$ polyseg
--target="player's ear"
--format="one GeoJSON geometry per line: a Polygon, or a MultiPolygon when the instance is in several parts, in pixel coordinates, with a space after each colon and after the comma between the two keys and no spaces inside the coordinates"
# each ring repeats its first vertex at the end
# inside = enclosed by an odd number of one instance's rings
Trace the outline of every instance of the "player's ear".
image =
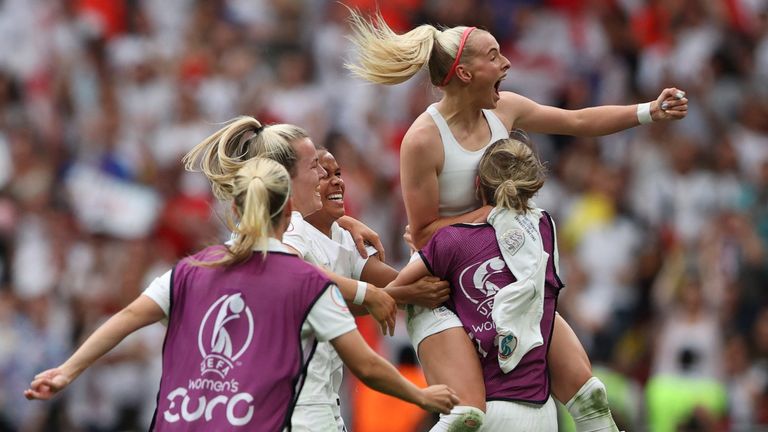
{"type": "Polygon", "coordinates": [[[458,64],[455,70],[455,74],[456,78],[460,79],[462,82],[467,83],[472,80],[472,74],[464,64],[458,64]]]}

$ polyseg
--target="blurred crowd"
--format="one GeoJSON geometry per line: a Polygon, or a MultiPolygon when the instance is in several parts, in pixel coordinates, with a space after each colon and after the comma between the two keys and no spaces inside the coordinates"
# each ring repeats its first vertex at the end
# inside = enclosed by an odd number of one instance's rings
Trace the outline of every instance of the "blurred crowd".
{"type": "MultiPolygon", "coordinates": [[[[339,161],[347,187],[347,212],[381,233],[390,263],[398,268],[409,256],[401,236],[406,223],[398,181],[398,145],[410,122],[440,95],[424,79],[385,89],[354,79],[343,67],[355,55],[347,39],[346,8],[331,0],[1,0],[0,5],[0,431],[145,431],[154,409],[164,328],[157,324],[135,334],[84,375],[66,393],[50,403],[26,402],[21,394],[35,373],[61,363],[94,328],[138,295],[148,282],[189,252],[227,236],[205,179],[183,170],[180,156],[227,120],[243,113],[267,122],[288,122],[307,128],[315,143],[329,148],[339,161]]],[[[673,124],[654,124],[602,138],[531,136],[551,175],[536,203],[550,210],[557,222],[565,289],[558,308],[578,333],[608,391],[617,424],[630,431],[768,431],[768,0],[381,0],[377,6],[393,28],[403,32],[421,23],[482,26],[494,34],[513,66],[501,87],[545,104],[571,109],[604,104],[627,104],[653,100],[665,86],[682,88],[690,98],[688,118],[673,124]]],[[[418,415],[385,415],[404,408],[350,387],[344,407],[355,432],[415,430],[429,422],[418,415]]],[[[370,339],[381,352],[411,368],[414,362],[402,325],[396,339],[370,339]]],[[[347,0],[343,3],[369,12],[377,7],[373,0],[347,0]]]]}

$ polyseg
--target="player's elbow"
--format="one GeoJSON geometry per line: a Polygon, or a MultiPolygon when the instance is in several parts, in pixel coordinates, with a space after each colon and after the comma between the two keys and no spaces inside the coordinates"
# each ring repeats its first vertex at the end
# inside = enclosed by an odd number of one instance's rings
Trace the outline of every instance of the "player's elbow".
{"type": "Polygon", "coordinates": [[[420,229],[412,229],[411,234],[411,238],[412,246],[415,250],[419,250],[423,248],[429,241],[432,235],[432,231],[427,228],[420,229]]]}

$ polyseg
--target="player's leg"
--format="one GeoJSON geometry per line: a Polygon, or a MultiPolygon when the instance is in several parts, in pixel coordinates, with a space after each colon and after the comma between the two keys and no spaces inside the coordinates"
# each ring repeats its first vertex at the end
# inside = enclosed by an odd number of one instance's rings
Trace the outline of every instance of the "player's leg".
{"type": "Polygon", "coordinates": [[[591,364],[583,347],[572,329],[560,315],[556,313],[550,350],[547,357],[552,381],[552,390],[555,397],[565,405],[574,420],[577,432],[618,431],[611,414],[604,385],[598,378],[592,376],[591,364]]]}
{"type": "Polygon", "coordinates": [[[410,306],[408,324],[410,335],[418,354],[428,384],[445,384],[452,388],[458,395],[460,402],[449,414],[440,416],[440,421],[430,430],[434,432],[473,432],[478,430],[483,422],[485,406],[485,390],[481,367],[475,349],[457,317],[450,311],[443,307],[439,308],[434,311],[410,306]]]}

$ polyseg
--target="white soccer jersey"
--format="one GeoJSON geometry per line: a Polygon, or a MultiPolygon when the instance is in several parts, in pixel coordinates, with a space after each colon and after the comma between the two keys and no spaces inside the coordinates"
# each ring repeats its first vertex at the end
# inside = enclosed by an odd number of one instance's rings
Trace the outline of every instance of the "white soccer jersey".
{"type": "MultiPolygon", "coordinates": [[[[355,261],[353,272],[351,277],[355,279],[359,279],[356,275],[360,275],[364,266],[367,262],[367,259],[362,258],[357,251],[357,246],[350,232],[340,226],[337,222],[333,222],[331,229],[331,240],[340,244],[347,249],[355,252],[353,257],[355,261]]],[[[376,255],[378,252],[372,245],[366,245],[366,251],[369,257],[376,255]]]]}
{"type": "Polygon", "coordinates": [[[362,258],[357,251],[353,240],[350,234],[335,223],[332,227],[333,240],[304,220],[299,212],[292,212],[291,222],[283,237],[283,242],[297,250],[304,260],[317,265],[322,265],[339,275],[359,280],[362,271],[367,262],[367,258],[362,258]]]}
{"type": "MultiPolygon", "coordinates": [[[[283,242],[297,250],[306,261],[323,266],[342,276],[358,279],[368,260],[361,257],[355,248],[351,235],[337,226],[336,235],[343,243],[332,240],[303,219],[300,213],[293,212],[290,225],[283,237],[283,242]]],[[[327,343],[319,343],[315,354],[309,364],[307,376],[299,397],[297,405],[327,404],[337,410],[339,394],[343,372],[343,363],[331,345],[327,343]]]]}

